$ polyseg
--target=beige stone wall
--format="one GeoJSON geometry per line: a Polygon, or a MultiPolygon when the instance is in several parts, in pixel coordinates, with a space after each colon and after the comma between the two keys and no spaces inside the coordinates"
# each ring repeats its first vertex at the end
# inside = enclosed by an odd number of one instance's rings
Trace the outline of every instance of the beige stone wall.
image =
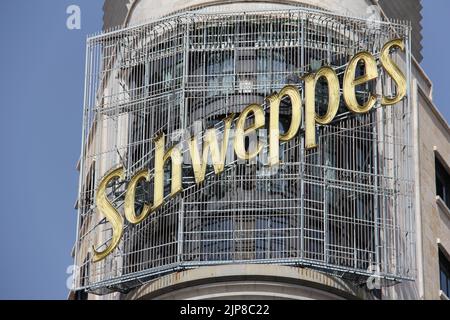
{"type": "Polygon", "coordinates": [[[418,98],[419,106],[418,114],[419,136],[419,162],[421,215],[422,241],[417,245],[421,245],[423,266],[423,277],[424,299],[440,299],[439,294],[439,279],[438,242],[448,252],[450,252],[450,217],[437,202],[436,197],[435,172],[435,154],[438,153],[443,161],[450,167],[450,127],[438,113],[436,108],[424,93],[419,90],[418,98]]]}

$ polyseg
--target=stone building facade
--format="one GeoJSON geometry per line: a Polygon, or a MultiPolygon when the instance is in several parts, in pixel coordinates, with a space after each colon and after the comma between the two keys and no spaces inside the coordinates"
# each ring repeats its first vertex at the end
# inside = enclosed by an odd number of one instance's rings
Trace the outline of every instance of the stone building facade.
{"type": "MultiPolygon", "coordinates": [[[[393,254],[383,247],[403,246],[413,249],[405,255],[414,257],[407,261],[412,265],[402,266],[402,276],[392,278],[387,276],[381,279],[381,286],[370,289],[370,276],[358,274],[356,267],[350,272],[339,267],[332,270],[314,263],[310,265],[306,263],[291,264],[282,259],[275,263],[246,263],[247,258],[231,263],[206,263],[189,267],[169,269],[144,277],[136,272],[128,278],[121,273],[124,283],[113,283],[113,276],[103,282],[94,280],[86,285],[82,280],[77,286],[78,290],[71,293],[71,298],[108,299],[374,299],[446,299],[450,288],[450,273],[448,269],[450,254],[450,127],[433,103],[433,84],[421,67],[421,1],[321,0],[281,0],[277,1],[233,0],[160,0],[106,0],[104,6],[104,30],[115,28],[106,44],[114,43],[115,32],[125,33],[132,27],[160,20],[171,28],[171,22],[164,22],[165,18],[192,12],[191,14],[264,12],[290,11],[304,8],[313,13],[327,12],[344,17],[374,21],[392,19],[409,20],[411,28],[409,48],[411,53],[409,70],[408,59],[403,57],[400,62],[410,74],[408,96],[410,123],[405,130],[410,130],[411,138],[403,147],[411,151],[411,200],[401,208],[410,214],[411,221],[393,222],[410,226],[397,234],[397,225],[392,228],[393,240],[388,240],[390,235],[382,235],[373,242],[360,244],[354,255],[364,251],[385,252],[385,259],[391,268],[397,268],[402,264],[398,247],[393,254]]],[[[122,268],[126,261],[113,261],[100,267],[88,263],[92,256],[76,256],[90,251],[78,243],[74,260],[87,262],[80,272],[82,278],[95,279],[99,268],[122,268]]],[[[102,173],[94,174],[89,169],[87,159],[81,172],[80,193],[86,197],[91,191],[84,192],[87,181],[96,187],[102,173]],[[95,178],[87,179],[87,174],[95,178]]],[[[389,219],[399,219],[395,216],[374,217],[374,230],[359,229],[362,234],[379,232],[378,226],[391,224],[389,219]]],[[[119,135],[125,136],[130,124],[120,124],[127,121],[122,118],[119,122],[119,135]]],[[[109,76],[102,88],[106,90],[113,85],[114,77],[109,76]]],[[[108,141],[110,133],[104,129],[99,145],[108,141]]],[[[111,88],[108,94],[103,93],[103,103],[115,94],[111,88]]],[[[79,220],[79,230],[84,230],[87,218],[79,220]]],[[[87,200],[80,197],[78,204],[79,212],[82,205],[87,200]]],[[[137,67],[130,75],[145,72],[137,67]]],[[[350,246],[341,245],[337,250],[348,250],[350,246]]],[[[88,133],[85,145],[93,138],[88,133]]],[[[97,166],[102,166],[98,156],[95,161],[97,166]]],[[[399,190],[408,189],[406,184],[399,186],[399,190]]],[[[93,152],[88,145],[84,153],[93,152]]],[[[101,147],[97,147],[97,155],[102,154],[101,147]]],[[[383,129],[385,133],[395,135],[388,129],[383,129]]],[[[395,171],[398,165],[393,164],[391,169],[395,171]]],[[[355,265],[363,258],[355,258],[355,265]]],[[[400,185],[403,180],[395,178],[400,185]]],[[[341,252],[340,260],[346,255],[341,252]]],[[[386,206],[393,206],[388,200],[386,206]]],[[[117,78],[123,76],[118,72],[117,78]]]]}

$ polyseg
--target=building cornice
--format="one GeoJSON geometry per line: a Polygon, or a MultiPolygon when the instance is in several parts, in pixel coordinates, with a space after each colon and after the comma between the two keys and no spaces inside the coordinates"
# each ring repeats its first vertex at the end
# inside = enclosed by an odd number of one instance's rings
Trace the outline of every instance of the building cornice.
{"type": "Polygon", "coordinates": [[[175,272],[166,275],[158,278],[141,286],[127,294],[124,298],[133,300],[140,299],[156,299],[169,293],[195,286],[204,286],[212,283],[216,284],[221,283],[225,285],[240,281],[267,282],[275,282],[295,285],[322,291],[346,299],[366,299],[371,300],[373,298],[365,287],[357,286],[346,280],[307,268],[284,266],[276,265],[243,264],[239,265],[223,265],[202,267],[175,272]]]}

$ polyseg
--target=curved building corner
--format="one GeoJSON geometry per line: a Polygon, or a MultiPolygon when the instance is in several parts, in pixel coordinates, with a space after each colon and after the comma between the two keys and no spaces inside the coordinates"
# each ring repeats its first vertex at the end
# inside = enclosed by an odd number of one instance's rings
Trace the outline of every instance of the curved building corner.
{"type": "MultiPolygon", "coordinates": [[[[443,185],[450,189],[450,164],[445,163],[450,155],[450,128],[432,103],[432,84],[421,67],[421,1],[313,0],[234,1],[230,0],[104,0],[104,32],[88,39],[85,112],[80,170],[77,239],[73,255],[78,268],[73,299],[165,300],[170,299],[297,299],[301,300],[356,299],[445,299],[446,293],[439,286],[439,274],[434,270],[450,261],[449,223],[442,212],[448,209],[443,185]],[[287,87],[304,90],[304,76],[328,68],[335,72],[338,85],[342,85],[349,60],[361,51],[373,56],[378,80],[357,88],[356,101],[363,101],[376,91],[375,107],[364,115],[348,112],[341,97],[334,120],[314,128],[317,145],[314,149],[306,147],[307,129],[303,118],[297,135],[285,140],[278,148],[280,162],[274,170],[267,165],[267,148],[262,147],[254,162],[242,163],[232,151],[221,170],[208,164],[201,183],[191,163],[183,161],[178,171],[174,159],[192,156],[192,136],[212,128],[225,140],[228,120],[233,130],[246,107],[257,104],[264,112],[259,129],[271,129],[267,123],[273,119],[268,98],[287,87]],[[382,67],[381,56],[384,44],[402,38],[404,50],[390,50],[389,54],[405,75],[406,97],[384,109],[380,96],[395,96],[397,89],[382,67]],[[422,146],[427,137],[421,127],[432,126],[438,146],[428,150],[422,146]],[[160,195],[156,190],[158,151],[163,151],[160,195]],[[438,184],[421,177],[423,170],[434,176],[440,162],[438,184]],[[98,201],[114,209],[109,216],[101,212],[98,201]],[[131,184],[135,205],[127,202],[131,184]],[[101,183],[113,172],[119,172],[106,183],[101,183]],[[432,221],[432,229],[421,227],[432,221]],[[98,252],[108,252],[99,259],[98,252]]],[[[279,100],[278,128],[282,138],[293,124],[292,98],[279,100]]],[[[319,78],[315,82],[316,118],[324,117],[325,107],[332,97],[319,78]]],[[[356,72],[364,72],[367,61],[357,64],[356,72]]],[[[259,135],[256,141],[269,143],[269,136],[259,135]]],[[[243,142],[244,151],[251,148],[251,142],[243,142]]],[[[234,141],[227,148],[237,148],[234,141]]]]}

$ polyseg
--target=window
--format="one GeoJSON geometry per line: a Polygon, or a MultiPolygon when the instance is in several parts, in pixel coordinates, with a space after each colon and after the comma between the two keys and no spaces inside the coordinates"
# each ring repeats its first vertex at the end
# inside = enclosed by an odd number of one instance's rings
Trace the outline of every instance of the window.
{"type": "Polygon", "coordinates": [[[289,253],[289,247],[288,243],[289,239],[289,222],[287,216],[282,216],[276,217],[263,215],[256,218],[256,255],[257,259],[287,258],[289,253]]]}
{"type": "Polygon", "coordinates": [[[435,159],[436,182],[436,191],[437,195],[441,197],[445,204],[450,208],[450,175],[447,171],[443,164],[440,162],[438,158],[435,159]]]}
{"type": "Polygon", "coordinates": [[[234,57],[232,52],[221,52],[223,51],[215,53],[209,55],[207,65],[206,64],[207,72],[207,85],[212,89],[208,91],[208,97],[216,96],[220,93],[225,93],[233,91],[234,81],[234,57]]]}
{"type": "Polygon", "coordinates": [[[448,259],[444,253],[440,250],[439,251],[439,256],[440,276],[440,289],[448,296],[446,297],[450,297],[450,263],[448,259]]]}
{"type": "Polygon", "coordinates": [[[224,216],[218,217],[215,215],[204,217],[203,224],[202,240],[203,260],[206,261],[226,261],[231,259],[231,254],[233,251],[233,232],[234,228],[232,216],[224,216]]]}
{"type": "Polygon", "coordinates": [[[75,291],[75,299],[73,300],[88,300],[88,294],[86,290],[77,290],[79,291],[75,291]]]}

